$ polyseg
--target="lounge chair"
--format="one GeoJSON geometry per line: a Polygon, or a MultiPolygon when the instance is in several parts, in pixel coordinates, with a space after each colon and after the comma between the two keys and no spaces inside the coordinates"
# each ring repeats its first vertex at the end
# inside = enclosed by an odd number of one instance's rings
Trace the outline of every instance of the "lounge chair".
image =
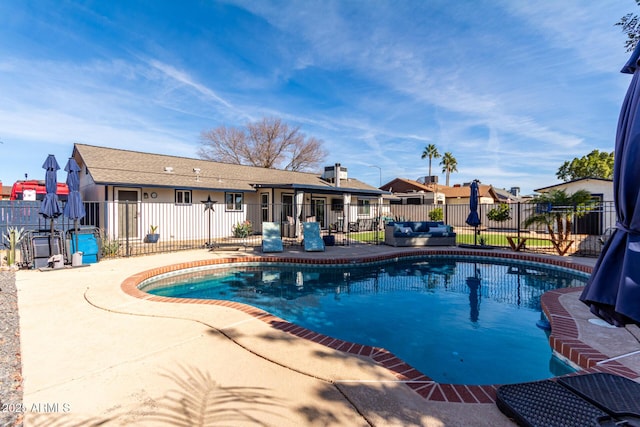
{"type": "Polygon", "coordinates": [[[262,252],[283,252],[283,244],[282,239],[280,233],[280,227],[278,223],[270,222],[263,222],[262,227],[262,252]]]}
{"type": "Polygon", "coordinates": [[[303,229],[304,247],[305,251],[325,251],[325,247],[323,239],[321,238],[320,231],[319,222],[303,222],[303,229]]]}

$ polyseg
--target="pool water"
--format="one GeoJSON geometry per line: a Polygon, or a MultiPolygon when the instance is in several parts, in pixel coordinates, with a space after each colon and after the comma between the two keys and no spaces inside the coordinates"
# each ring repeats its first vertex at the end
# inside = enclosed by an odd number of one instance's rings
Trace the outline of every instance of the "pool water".
{"type": "Polygon", "coordinates": [[[385,348],[437,382],[474,385],[512,383],[538,380],[573,372],[572,368],[552,355],[546,331],[535,326],[541,318],[540,298],[543,293],[552,289],[585,285],[588,276],[584,273],[547,267],[541,264],[496,262],[488,258],[425,257],[416,259],[383,262],[364,265],[316,266],[288,264],[249,265],[211,270],[157,279],[140,285],[142,290],[156,295],[185,298],[232,300],[258,307],[288,321],[320,333],[351,342],[385,348]]]}

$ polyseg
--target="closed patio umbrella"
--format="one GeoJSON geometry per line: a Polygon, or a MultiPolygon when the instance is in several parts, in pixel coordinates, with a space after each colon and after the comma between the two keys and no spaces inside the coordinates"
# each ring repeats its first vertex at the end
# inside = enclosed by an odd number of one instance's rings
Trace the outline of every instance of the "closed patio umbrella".
{"type": "Polygon", "coordinates": [[[74,158],[69,158],[64,170],[67,172],[67,177],[66,181],[69,191],[68,199],[63,211],[64,216],[74,221],[75,239],[75,251],[78,252],[78,221],[85,216],[86,213],[79,190],[79,174],[80,168],[74,158]]]}
{"type": "Polygon", "coordinates": [[[470,190],[470,197],[469,202],[470,212],[465,222],[470,226],[474,227],[474,245],[477,244],[477,228],[481,223],[478,213],[478,201],[479,197],[478,182],[479,181],[475,180],[471,183],[470,190]]]}
{"type": "Polygon", "coordinates": [[[57,172],[60,168],[56,160],[54,155],[49,155],[43,164],[42,168],[46,170],[45,177],[45,183],[46,193],[40,207],[39,213],[46,219],[50,219],[49,256],[53,255],[53,246],[54,220],[62,214],[62,210],[60,204],[57,194],[57,172]]]}
{"type": "Polygon", "coordinates": [[[614,325],[621,326],[631,323],[640,324],[640,166],[640,90],[640,72],[637,67],[640,56],[640,43],[634,51],[630,59],[622,70],[623,73],[634,74],[622,106],[618,124],[615,145],[613,187],[617,218],[616,229],[607,241],[593,270],[590,278],[579,299],[589,306],[592,313],[614,325]]]}

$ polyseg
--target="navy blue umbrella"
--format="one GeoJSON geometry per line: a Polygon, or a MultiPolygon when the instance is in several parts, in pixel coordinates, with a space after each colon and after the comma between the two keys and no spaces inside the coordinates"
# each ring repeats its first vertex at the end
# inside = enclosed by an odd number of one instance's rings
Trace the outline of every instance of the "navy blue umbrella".
{"type": "Polygon", "coordinates": [[[54,155],[49,155],[43,164],[42,168],[46,170],[45,177],[46,194],[41,204],[39,212],[44,218],[50,220],[50,230],[51,234],[49,239],[50,255],[54,254],[53,253],[52,243],[54,230],[54,220],[62,214],[62,210],[60,204],[57,194],[57,172],[60,168],[56,160],[54,155]]]}
{"type": "Polygon", "coordinates": [[[69,158],[64,170],[67,172],[67,178],[66,182],[69,189],[69,193],[67,202],[64,208],[64,216],[74,221],[75,237],[75,250],[78,251],[78,220],[84,217],[86,213],[79,190],[79,174],[80,168],[74,158],[69,158]]]}
{"type": "Polygon", "coordinates": [[[623,73],[634,74],[621,109],[617,130],[615,145],[613,186],[617,218],[616,229],[605,244],[588,282],[579,299],[590,306],[591,312],[610,323],[619,327],[631,323],[640,324],[640,163],[640,73],[638,66],[640,55],[640,43],[634,51],[630,59],[622,70],[623,73]]]}
{"type": "Polygon", "coordinates": [[[474,227],[474,244],[476,244],[477,232],[477,228],[481,223],[478,213],[479,190],[478,189],[478,181],[474,180],[471,184],[470,189],[470,203],[469,201],[470,208],[470,212],[465,222],[470,226],[474,227]]]}

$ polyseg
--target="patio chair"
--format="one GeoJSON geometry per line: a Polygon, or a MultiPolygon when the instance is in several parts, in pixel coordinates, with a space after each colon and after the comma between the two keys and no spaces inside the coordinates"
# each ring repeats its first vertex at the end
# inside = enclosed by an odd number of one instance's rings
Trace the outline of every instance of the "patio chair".
{"type": "Polygon", "coordinates": [[[283,242],[280,233],[280,227],[278,223],[272,222],[263,222],[262,227],[262,252],[283,252],[283,242]]]}
{"type": "Polygon", "coordinates": [[[303,229],[304,247],[305,251],[325,251],[325,245],[323,239],[321,238],[320,231],[319,222],[303,222],[303,229]]]}

